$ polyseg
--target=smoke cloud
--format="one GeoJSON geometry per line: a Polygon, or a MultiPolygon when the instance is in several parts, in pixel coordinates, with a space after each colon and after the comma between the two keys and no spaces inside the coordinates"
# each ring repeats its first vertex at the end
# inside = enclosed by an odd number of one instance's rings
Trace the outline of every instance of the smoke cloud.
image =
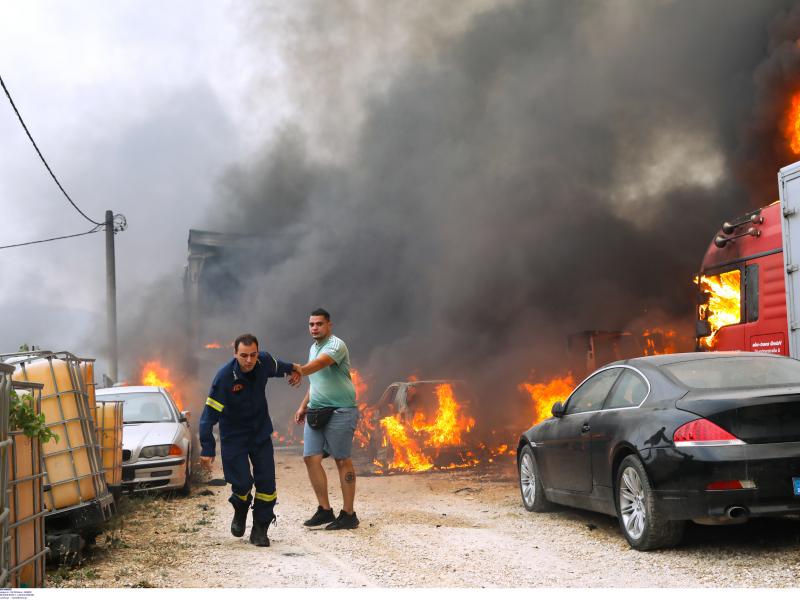
{"type": "MultiPolygon", "coordinates": [[[[780,129],[788,95],[800,72],[800,12],[790,1],[660,1],[552,2],[403,3],[394,7],[366,2],[307,2],[301,10],[276,15],[257,6],[245,17],[256,47],[288,24],[292,25],[279,48],[297,112],[251,161],[232,167],[219,185],[219,203],[203,225],[211,230],[263,237],[264,243],[252,242],[250,260],[229,266],[241,275],[241,291],[220,290],[231,301],[228,313],[206,320],[205,332],[230,338],[249,328],[267,340],[262,345],[283,359],[302,360],[310,340],[304,331],[307,314],[321,304],[332,313],[336,331],[349,345],[354,366],[368,377],[374,393],[412,373],[424,378],[466,378],[497,413],[514,410],[517,384],[529,376],[564,372],[567,334],[582,330],[668,325],[692,337],[694,291],[691,280],[714,233],[724,220],[775,199],[775,172],[790,161],[780,129]]],[[[253,82],[254,105],[268,77],[253,82]]]]}

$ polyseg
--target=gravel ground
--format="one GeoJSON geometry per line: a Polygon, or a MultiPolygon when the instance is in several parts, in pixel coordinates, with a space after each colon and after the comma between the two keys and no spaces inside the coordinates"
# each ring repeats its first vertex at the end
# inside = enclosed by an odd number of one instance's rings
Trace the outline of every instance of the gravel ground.
{"type": "MultiPolygon", "coordinates": [[[[244,539],[233,538],[229,532],[231,513],[228,489],[199,483],[189,498],[159,496],[127,501],[109,532],[78,568],[50,568],[47,586],[60,587],[550,587],[796,587],[800,585],[800,519],[794,517],[754,520],[744,525],[720,527],[690,526],[680,548],[644,553],[629,549],[614,518],[567,508],[544,514],[527,513],[521,505],[513,462],[488,468],[404,475],[359,477],[356,507],[362,525],[355,531],[308,530],[301,524],[316,508],[300,454],[293,451],[276,452],[279,500],[277,525],[269,529],[271,548],[253,547],[244,539]]],[[[338,512],[340,501],[334,463],[327,461],[332,500],[338,512]]],[[[210,476],[220,479],[219,469],[210,476]]]]}

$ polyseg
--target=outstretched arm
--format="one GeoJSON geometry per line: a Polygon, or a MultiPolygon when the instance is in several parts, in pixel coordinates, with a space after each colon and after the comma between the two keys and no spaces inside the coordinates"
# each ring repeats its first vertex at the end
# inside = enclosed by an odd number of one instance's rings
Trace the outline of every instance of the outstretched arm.
{"type": "Polygon", "coordinates": [[[299,372],[301,375],[306,376],[315,373],[320,370],[333,364],[336,362],[332,357],[327,354],[321,354],[319,357],[303,365],[299,365],[295,364],[295,370],[299,372]]]}

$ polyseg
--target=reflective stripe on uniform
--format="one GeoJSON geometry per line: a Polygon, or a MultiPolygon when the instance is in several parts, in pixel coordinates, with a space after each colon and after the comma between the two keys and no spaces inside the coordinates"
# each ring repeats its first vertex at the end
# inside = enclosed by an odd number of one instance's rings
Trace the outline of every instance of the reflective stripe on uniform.
{"type": "Polygon", "coordinates": [[[268,502],[276,500],[277,496],[277,493],[268,494],[259,492],[256,492],[254,499],[268,502]]]}
{"type": "Polygon", "coordinates": [[[222,412],[224,408],[224,405],[222,404],[210,397],[208,397],[206,401],[206,405],[218,411],[218,412],[222,412]]]}
{"type": "Polygon", "coordinates": [[[243,495],[236,494],[234,493],[237,497],[243,501],[247,501],[250,499],[249,494],[243,495]]]}

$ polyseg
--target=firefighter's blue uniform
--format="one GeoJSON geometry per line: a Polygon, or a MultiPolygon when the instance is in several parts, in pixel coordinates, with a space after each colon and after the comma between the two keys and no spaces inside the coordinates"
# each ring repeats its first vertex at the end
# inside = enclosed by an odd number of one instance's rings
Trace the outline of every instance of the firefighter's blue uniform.
{"type": "Polygon", "coordinates": [[[252,498],[250,492],[255,482],[255,499],[253,503],[253,518],[260,523],[271,521],[274,515],[273,509],[276,501],[275,467],[271,436],[273,429],[266,397],[266,385],[269,377],[281,377],[292,373],[293,365],[273,358],[269,353],[259,351],[259,358],[254,368],[246,374],[241,371],[236,358],[225,364],[217,373],[212,383],[200,422],[201,456],[215,457],[215,443],[212,431],[215,424],[219,424],[222,462],[225,480],[232,485],[231,503],[235,506],[249,505],[252,498]],[[251,475],[250,461],[253,467],[251,475]]]}

